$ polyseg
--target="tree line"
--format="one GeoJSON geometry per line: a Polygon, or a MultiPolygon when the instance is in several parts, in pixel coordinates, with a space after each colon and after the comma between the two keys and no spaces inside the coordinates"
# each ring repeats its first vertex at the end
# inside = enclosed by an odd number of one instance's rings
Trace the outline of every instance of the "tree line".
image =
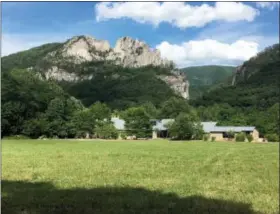
{"type": "MultiPolygon", "coordinates": [[[[2,94],[1,99],[2,103],[1,114],[1,136],[23,135],[32,138],[46,137],[51,138],[82,138],[87,136],[102,138],[118,138],[118,133],[111,121],[112,115],[117,115],[126,121],[127,135],[134,135],[139,138],[144,137],[150,137],[152,133],[152,128],[151,119],[170,118],[178,118],[178,124],[183,117],[189,121],[189,129],[193,132],[196,128],[193,122],[199,122],[196,110],[183,99],[176,96],[170,98],[162,103],[157,107],[151,102],[145,102],[140,105],[136,104],[124,109],[113,109],[105,103],[98,101],[87,107],[80,101],[66,93],[56,82],[42,80],[36,73],[21,69],[16,69],[9,72],[1,73],[2,81],[2,94]]],[[[175,125],[170,132],[172,136],[180,138],[186,138],[177,132],[175,125]]],[[[195,135],[188,135],[187,138],[192,138],[195,135]]]]}

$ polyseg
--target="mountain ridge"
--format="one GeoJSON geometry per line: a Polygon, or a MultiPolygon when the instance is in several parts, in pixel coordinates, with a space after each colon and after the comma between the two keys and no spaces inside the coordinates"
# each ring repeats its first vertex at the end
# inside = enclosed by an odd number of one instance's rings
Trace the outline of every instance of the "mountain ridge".
{"type": "MultiPolygon", "coordinates": [[[[162,92],[156,92],[156,86],[159,86],[158,90],[165,91],[169,97],[173,93],[185,99],[189,98],[188,89],[189,85],[185,75],[178,70],[174,68],[174,62],[161,58],[159,50],[154,51],[144,42],[127,37],[123,37],[118,40],[114,48],[111,48],[108,42],[104,40],[96,40],[95,38],[87,36],[76,36],[63,43],[56,43],[46,44],[32,49],[7,56],[2,58],[2,68],[4,72],[17,68],[26,69],[39,75],[40,79],[53,80],[62,85],[67,92],[72,92],[79,97],[77,99],[86,100],[85,102],[88,106],[104,96],[121,99],[127,99],[137,102],[137,94],[130,93],[126,93],[125,90],[131,90],[135,87],[127,84],[130,80],[141,88],[139,81],[153,92],[149,92],[145,89],[141,89],[139,96],[147,96],[151,93],[149,100],[157,99],[157,96],[162,92]],[[113,88],[109,89],[109,94],[116,94],[112,97],[103,92],[108,89],[109,84],[113,88]],[[87,85],[92,91],[80,86],[87,85]],[[77,93],[73,88],[83,90],[77,93]],[[127,89],[122,88],[121,84],[126,85],[127,89]],[[96,95],[96,99],[91,98],[96,95]],[[123,96],[118,95],[116,91],[123,96]],[[87,91],[87,95],[83,91],[87,91]],[[153,86],[148,85],[153,83],[153,86]]],[[[157,100],[156,104],[160,103],[157,100]]]]}

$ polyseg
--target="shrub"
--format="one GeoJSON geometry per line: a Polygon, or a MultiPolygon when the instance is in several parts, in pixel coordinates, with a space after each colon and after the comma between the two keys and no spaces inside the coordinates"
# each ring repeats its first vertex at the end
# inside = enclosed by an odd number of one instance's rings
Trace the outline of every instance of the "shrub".
{"type": "Polygon", "coordinates": [[[238,133],[236,136],[235,141],[238,142],[244,142],[246,138],[245,134],[243,133],[238,133]]]}
{"type": "Polygon", "coordinates": [[[193,121],[196,121],[196,117],[195,117],[191,114],[182,113],[178,116],[177,116],[175,120],[172,124],[169,129],[169,133],[172,139],[173,138],[179,140],[185,140],[198,139],[202,139],[203,134],[202,125],[198,123],[193,121]]]}
{"type": "Polygon", "coordinates": [[[254,141],[253,140],[253,136],[250,134],[247,135],[247,140],[250,142],[254,141]]]}
{"type": "Polygon", "coordinates": [[[203,136],[203,140],[206,141],[208,141],[210,137],[209,134],[204,134],[203,136]]]}
{"type": "Polygon", "coordinates": [[[211,141],[214,142],[216,139],[216,137],[211,137],[211,141]]]}
{"type": "Polygon", "coordinates": [[[118,135],[118,133],[116,129],[113,124],[99,124],[101,125],[97,125],[94,131],[95,131],[96,135],[100,138],[107,139],[117,139],[118,135]]]}
{"type": "Polygon", "coordinates": [[[10,136],[6,136],[2,138],[8,140],[12,140],[27,139],[31,139],[27,136],[23,135],[14,135],[10,136]]]}
{"type": "Polygon", "coordinates": [[[85,138],[87,134],[85,131],[78,131],[76,135],[76,138],[85,138]]]}
{"type": "Polygon", "coordinates": [[[227,135],[229,139],[234,139],[235,135],[233,131],[229,131],[228,133],[227,131],[227,135]]]}
{"type": "Polygon", "coordinates": [[[203,130],[202,125],[198,123],[199,124],[194,124],[194,133],[192,139],[197,140],[202,140],[203,138],[203,132],[204,134],[203,130]]]}
{"type": "Polygon", "coordinates": [[[47,136],[45,135],[43,135],[38,138],[39,139],[47,139],[47,136]]]}
{"type": "Polygon", "coordinates": [[[126,133],[121,133],[120,137],[123,139],[126,139],[127,137],[126,133]]]}
{"type": "Polygon", "coordinates": [[[267,134],[265,137],[267,138],[268,142],[279,142],[279,136],[276,134],[267,134]]]}

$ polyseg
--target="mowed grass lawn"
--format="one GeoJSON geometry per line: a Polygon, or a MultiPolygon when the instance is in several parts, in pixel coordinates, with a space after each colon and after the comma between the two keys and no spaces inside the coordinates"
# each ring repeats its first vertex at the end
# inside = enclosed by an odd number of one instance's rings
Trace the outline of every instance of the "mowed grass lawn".
{"type": "Polygon", "coordinates": [[[242,213],[246,214],[255,213],[279,213],[279,144],[227,143],[201,142],[170,142],[162,140],[154,141],[86,141],[64,140],[2,140],[2,213],[12,214],[17,213],[25,214],[30,213],[94,213],[181,213],[242,213]]]}

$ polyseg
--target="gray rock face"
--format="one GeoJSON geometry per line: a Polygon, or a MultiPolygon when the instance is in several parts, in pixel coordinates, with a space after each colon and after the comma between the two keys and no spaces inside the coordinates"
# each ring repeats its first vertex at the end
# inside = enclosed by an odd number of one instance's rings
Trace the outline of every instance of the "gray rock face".
{"type": "Polygon", "coordinates": [[[245,80],[245,73],[247,69],[246,66],[242,65],[237,67],[234,76],[233,74],[232,83],[233,86],[236,85],[237,82],[240,82],[245,80]]]}
{"type": "MultiPolygon", "coordinates": [[[[98,40],[89,36],[77,36],[69,40],[58,50],[49,53],[45,58],[46,61],[51,62],[52,65],[45,72],[45,79],[54,79],[60,81],[79,81],[93,78],[93,75],[89,75],[83,76],[68,72],[64,69],[59,68],[59,62],[61,62],[78,65],[84,62],[101,61],[112,61],[114,64],[126,67],[138,67],[151,65],[156,66],[170,68],[174,67],[174,62],[162,58],[158,50],[153,50],[144,42],[127,37],[120,38],[116,43],[114,49],[110,48],[109,42],[104,40],[98,40]]],[[[185,98],[189,98],[188,87],[189,89],[189,84],[184,75],[177,72],[173,71],[171,76],[162,75],[158,77],[165,82],[178,94],[185,98]]]]}
{"type": "Polygon", "coordinates": [[[88,80],[93,78],[93,75],[89,75],[79,76],[74,73],[70,73],[63,69],[61,69],[56,66],[53,66],[44,73],[45,77],[47,80],[52,79],[59,81],[64,81],[73,82],[77,81],[88,80]]]}
{"type": "Polygon", "coordinates": [[[173,65],[174,64],[170,61],[165,59],[162,59],[159,51],[157,50],[153,50],[145,43],[141,41],[137,40],[133,40],[132,38],[128,37],[123,37],[118,40],[114,49],[114,51],[119,58],[120,58],[119,63],[126,67],[138,67],[150,65],[168,67],[173,65]]]}
{"type": "MultiPolygon", "coordinates": [[[[150,65],[168,67],[173,65],[173,62],[166,59],[162,59],[158,50],[153,50],[144,42],[127,37],[120,38],[116,43],[115,49],[110,48],[109,42],[105,40],[98,40],[94,38],[87,36],[81,36],[77,37],[74,37],[66,42],[60,51],[62,58],[71,62],[77,64],[88,61],[99,61],[108,60],[113,61],[117,64],[121,65],[125,67],[138,67],[150,65]]],[[[53,52],[49,53],[48,58],[56,55],[58,51],[53,52]]]]}
{"type": "Polygon", "coordinates": [[[62,56],[66,58],[69,57],[77,60],[75,62],[76,64],[87,61],[91,61],[96,60],[94,61],[100,60],[104,60],[102,53],[107,53],[110,49],[109,41],[97,40],[91,37],[86,36],[84,37],[75,37],[68,41],[64,46],[62,50],[62,56]]]}
{"type": "Polygon", "coordinates": [[[76,81],[78,80],[78,76],[76,74],[72,73],[70,73],[62,69],[57,68],[59,67],[54,66],[52,67],[45,72],[45,77],[47,80],[50,79],[54,79],[60,81],[76,81]]]}
{"type": "Polygon", "coordinates": [[[169,76],[164,76],[162,75],[158,76],[159,78],[165,82],[179,95],[186,99],[189,99],[189,83],[184,74],[180,74],[179,72],[171,72],[175,75],[169,76]]]}

